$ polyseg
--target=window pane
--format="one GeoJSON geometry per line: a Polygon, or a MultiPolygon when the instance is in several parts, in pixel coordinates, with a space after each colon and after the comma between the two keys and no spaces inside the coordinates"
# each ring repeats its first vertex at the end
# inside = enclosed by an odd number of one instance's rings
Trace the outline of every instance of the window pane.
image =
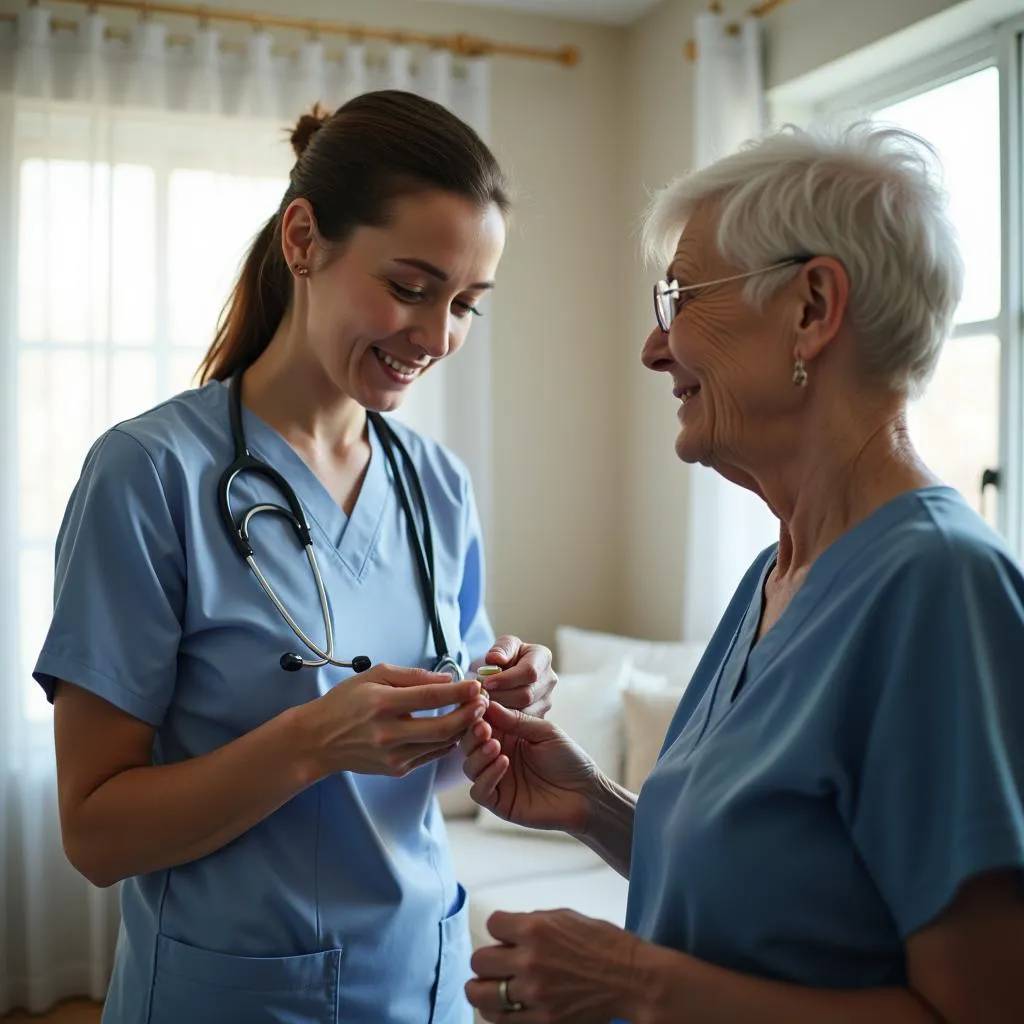
{"type": "Polygon", "coordinates": [[[980,489],[983,470],[998,465],[1000,398],[1000,343],[997,336],[988,335],[950,339],[946,344],[935,375],[924,397],[910,407],[909,422],[911,437],[925,461],[944,481],[960,490],[972,505],[995,526],[996,506],[993,492],[988,494],[982,507],[980,489]]]}
{"type": "Polygon", "coordinates": [[[177,169],[171,172],[169,184],[168,266],[170,337],[173,344],[190,346],[207,345],[212,340],[216,324],[252,239],[277,208],[287,187],[287,180],[272,178],[249,178],[202,170],[177,169]]]}
{"type": "Polygon", "coordinates": [[[950,215],[957,230],[966,269],[964,291],[956,319],[959,324],[992,319],[999,315],[1001,304],[1001,227],[999,97],[998,70],[992,66],[877,111],[874,118],[913,131],[934,146],[942,163],[943,179],[950,198],[950,215]]]}
{"type": "Polygon", "coordinates": [[[155,359],[146,351],[134,352],[121,351],[114,354],[111,360],[109,402],[105,417],[108,425],[136,416],[155,405],[158,400],[155,359]]]}
{"type": "Polygon", "coordinates": [[[107,338],[110,173],[108,165],[66,160],[27,160],[21,165],[19,198],[18,299],[18,335],[25,341],[88,342],[107,338]]]}
{"type": "Polygon", "coordinates": [[[187,389],[197,386],[197,381],[199,365],[205,353],[206,349],[176,350],[170,359],[170,375],[169,390],[172,395],[187,389]]]}
{"type": "Polygon", "coordinates": [[[99,413],[105,404],[105,389],[96,381],[94,357],[85,352],[46,353],[25,351],[19,359],[18,419],[19,441],[19,510],[22,538],[44,539],[53,536],[59,527],[67,500],[76,481],[89,446],[98,432],[99,413]]]}
{"type": "Polygon", "coordinates": [[[39,341],[46,337],[46,254],[52,250],[46,231],[47,219],[46,201],[47,191],[46,162],[41,160],[29,160],[22,163],[19,183],[18,294],[18,334],[23,341],[39,341]]]}
{"type": "Polygon", "coordinates": [[[113,174],[112,196],[110,282],[112,337],[116,343],[152,343],[155,335],[156,259],[156,193],[154,169],[148,166],[122,164],[115,166],[113,174]]]}

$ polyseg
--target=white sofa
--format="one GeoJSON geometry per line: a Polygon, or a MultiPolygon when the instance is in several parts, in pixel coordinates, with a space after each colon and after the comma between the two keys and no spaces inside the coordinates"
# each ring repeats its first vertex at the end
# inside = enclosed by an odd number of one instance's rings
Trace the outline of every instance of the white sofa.
{"type": "MultiPolygon", "coordinates": [[[[636,792],[654,764],[677,703],[702,654],[703,644],[651,642],[564,626],[557,629],[554,662],[560,677],[549,716],[572,736],[615,779],[636,792]]],[[[447,821],[457,874],[469,896],[471,932],[474,948],[493,943],[486,930],[487,918],[496,910],[519,911],[566,908],[620,925],[625,921],[627,882],[586,847],[560,833],[535,833],[511,825],[476,807],[468,797],[468,785],[441,794],[441,806],[447,821]]]]}

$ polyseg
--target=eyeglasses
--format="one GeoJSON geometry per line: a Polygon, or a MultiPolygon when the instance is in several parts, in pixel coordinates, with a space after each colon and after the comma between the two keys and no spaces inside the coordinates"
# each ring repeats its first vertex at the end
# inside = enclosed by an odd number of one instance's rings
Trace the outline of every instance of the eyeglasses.
{"type": "Polygon", "coordinates": [[[793,256],[763,268],[702,283],[682,286],[676,281],[659,280],[654,286],[654,304],[658,325],[663,332],[668,332],[674,319],[678,315],[686,301],[692,298],[699,290],[739,280],[745,279],[788,266],[805,263],[814,258],[809,255],[793,256]]]}

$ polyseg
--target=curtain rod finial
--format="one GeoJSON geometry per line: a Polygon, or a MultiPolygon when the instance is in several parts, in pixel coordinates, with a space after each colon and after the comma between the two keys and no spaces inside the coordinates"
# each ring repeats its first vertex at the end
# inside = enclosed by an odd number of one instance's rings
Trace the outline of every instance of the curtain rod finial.
{"type": "Polygon", "coordinates": [[[575,67],[579,64],[580,58],[580,52],[578,47],[574,46],[564,46],[559,52],[559,59],[562,64],[567,67],[575,67]]]}

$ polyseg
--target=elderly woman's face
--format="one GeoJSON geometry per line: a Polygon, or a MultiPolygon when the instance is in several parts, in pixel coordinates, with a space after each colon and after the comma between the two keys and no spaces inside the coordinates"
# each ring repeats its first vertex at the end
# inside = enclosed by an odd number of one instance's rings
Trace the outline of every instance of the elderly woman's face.
{"type": "MultiPolygon", "coordinates": [[[[670,373],[680,406],[678,412],[681,427],[675,451],[683,461],[718,466],[745,466],[756,460],[755,449],[765,443],[779,417],[794,401],[792,382],[792,302],[787,300],[785,290],[756,309],[743,298],[744,280],[719,284],[685,293],[668,335],[656,328],[644,346],[643,361],[649,369],[670,373]]],[[[713,211],[706,208],[694,213],[680,239],[668,275],[682,286],[713,281],[741,272],[724,261],[714,245],[715,223],[713,211]]]]}

